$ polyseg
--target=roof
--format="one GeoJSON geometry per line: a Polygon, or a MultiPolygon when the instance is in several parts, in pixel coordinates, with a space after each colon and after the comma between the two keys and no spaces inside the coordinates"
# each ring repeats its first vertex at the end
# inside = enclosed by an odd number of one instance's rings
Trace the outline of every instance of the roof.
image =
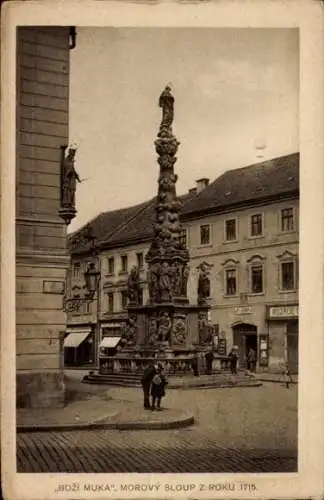
{"type": "Polygon", "coordinates": [[[121,229],[127,223],[131,221],[133,217],[139,216],[142,211],[153,201],[150,200],[143,203],[133,206],[111,211],[103,212],[93,219],[80,229],[76,231],[68,236],[68,245],[72,254],[90,251],[93,244],[109,238],[116,231],[121,229]]]}
{"type": "MultiPolygon", "coordinates": [[[[208,186],[198,193],[192,191],[178,198],[183,202],[183,208],[181,216],[183,221],[198,217],[204,214],[229,210],[234,207],[238,208],[253,203],[259,203],[278,199],[283,197],[299,195],[299,152],[260,163],[228,171],[223,174],[208,186]]],[[[101,248],[114,248],[151,240],[153,236],[153,226],[156,197],[138,205],[102,213],[95,218],[82,228],[69,236],[69,245],[72,254],[88,253],[94,245],[101,248]]]]}
{"type": "Polygon", "coordinates": [[[270,160],[244,167],[227,171],[189,201],[185,206],[182,214],[184,218],[190,218],[208,212],[213,212],[223,210],[243,204],[280,198],[289,194],[299,195],[299,153],[295,153],[290,155],[284,156],[270,160]]]}

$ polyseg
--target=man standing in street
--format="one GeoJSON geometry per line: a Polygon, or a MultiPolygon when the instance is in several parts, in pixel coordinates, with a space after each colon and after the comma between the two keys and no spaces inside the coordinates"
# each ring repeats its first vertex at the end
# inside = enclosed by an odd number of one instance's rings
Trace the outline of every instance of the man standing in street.
{"type": "Polygon", "coordinates": [[[144,409],[150,409],[150,388],[152,381],[153,378],[156,373],[156,368],[152,361],[151,360],[144,370],[141,381],[144,397],[144,409]]]}

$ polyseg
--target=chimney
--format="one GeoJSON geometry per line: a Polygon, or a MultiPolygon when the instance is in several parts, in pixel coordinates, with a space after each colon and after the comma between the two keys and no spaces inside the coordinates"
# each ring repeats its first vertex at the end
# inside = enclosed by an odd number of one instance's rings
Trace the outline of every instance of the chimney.
{"type": "Polygon", "coordinates": [[[188,192],[191,193],[196,193],[197,192],[197,188],[195,187],[191,188],[190,188],[188,192]]]}
{"type": "Polygon", "coordinates": [[[198,194],[200,192],[207,187],[209,183],[209,179],[207,178],[203,178],[196,180],[196,188],[198,194]]]}

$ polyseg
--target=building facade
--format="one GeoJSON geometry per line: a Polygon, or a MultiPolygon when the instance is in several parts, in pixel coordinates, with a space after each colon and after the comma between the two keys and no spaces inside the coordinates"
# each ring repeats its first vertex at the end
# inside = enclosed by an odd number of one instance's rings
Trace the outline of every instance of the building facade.
{"type": "MultiPolygon", "coordinates": [[[[248,352],[251,348],[255,351],[258,370],[281,370],[287,362],[292,372],[298,371],[298,253],[299,231],[299,155],[295,154],[258,164],[227,172],[210,184],[204,179],[197,180],[197,188],[182,198],[183,204],[182,221],[186,240],[190,255],[190,274],[188,282],[188,296],[191,303],[197,303],[198,268],[204,262],[209,271],[210,283],[210,322],[214,325],[215,337],[215,346],[221,354],[228,353],[233,344],[239,347],[241,366],[245,366],[248,352]]],[[[153,213],[153,202],[148,202],[138,213],[138,207],[130,207],[127,220],[111,231],[107,227],[98,239],[101,282],[99,299],[100,307],[93,305],[100,314],[100,338],[112,337],[118,340],[127,316],[127,299],[126,290],[128,273],[134,264],[139,267],[142,280],[142,298],[144,305],[148,299],[145,257],[152,239],[151,224],[153,213]]],[[[89,248],[78,245],[72,251],[72,269],[84,267],[89,259],[89,248]]],[[[69,325],[80,326],[81,317],[74,315],[69,318],[69,325]]],[[[93,321],[90,310],[86,315],[89,321],[93,321]]],[[[70,238],[78,237],[78,232],[70,238]]]]}
{"type": "Polygon", "coordinates": [[[68,145],[68,110],[69,88],[70,27],[35,28],[25,27],[17,29],[17,148],[16,171],[16,358],[17,380],[17,404],[21,407],[39,407],[62,406],[64,401],[63,358],[63,336],[66,329],[66,315],[61,308],[67,269],[70,261],[66,243],[66,225],[59,216],[60,202],[61,146],[68,145]]]}

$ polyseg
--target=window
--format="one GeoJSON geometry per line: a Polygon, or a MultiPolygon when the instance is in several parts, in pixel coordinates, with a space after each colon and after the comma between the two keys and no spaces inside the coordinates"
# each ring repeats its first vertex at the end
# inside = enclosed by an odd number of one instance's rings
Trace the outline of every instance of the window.
{"type": "Polygon", "coordinates": [[[128,297],[126,289],[125,291],[124,289],[121,293],[121,301],[122,309],[126,309],[128,304],[128,297]]]}
{"type": "Polygon", "coordinates": [[[250,233],[252,237],[254,237],[259,236],[263,234],[263,223],[262,214],[256,214],[251,216],[251,231],[250,233]]]}
{"type": "Polygon", "coordinates": [[[200,228],[200,243],[201,245],[205,245],[210,243],[210,225],[201,225],[200,228]]]}
{"type": "Polygon", "coordinates": [[[225,221],[225,240],[228,241],[233,241],[237,239],[236,228],[236,219],[230,219],[225,221]]]}
{"type": "Polygon", "coordinates": [[[226,277],[226,284],[225,282],[226,287],[225,291],[227,295],[231,296],[232,295],[236,295],[237,289],[236,274],[236,270],[234,269],[228,269],[225,271],[226,277]]]}
{"type": "Polygon", "coordinates": [[[110,257],[109,259],[108,257],[108,274],[109,274],[113,275],[115,271],[114,266],[115,268],[114,262],[115,264],[114,259],[114,257],[110,257]]]}
{"type": "Polygon", "coordinates": [[[292,262],[285,262],[281,263],[281,286],[282,290],[294,290],[295,288],[295,267],[294,262],[290,261],[292,262]]]}
{"type": "Polygon", "coordinates": [[[294,229],[294,217],[293,208],[288,208],[281,210],[281,231],[284,232],[293,231],[294,229]]]}
{"type": "Polygon", "coordinates": [[[107,295],[108,301],[108,312],[114,312],[114,296],[113,292],[109,292],[107,295]]]}
{"type": "Polygon", "coordinates": [[[73,277],[79,277],[81,265],[80,266],[80,262],[77,262],[73,264],[73,277]]]}
{"type": "Polygon", "coordinates": [[[128,271],[128,259],[127,255],[123,255],[122,257],[121,255],[121,272],[123,273],[127,273],[128,271]]]}
{"type": "Polygon", "coordinates": [[[259,264],[251,266],[251,291],[254,295],[255,294],[263,293],[263,268],[262,264],[259,264]]]}
{"type": "Polygon", "coordinates": [[[186,248],[187,244],[187,230],[184,228],[181,229],[180,238],[180,244],[181,248],[186,248]]]}
{"type": "Polygon", "coordinates": [[[85,303],[85,314],[89,314],[91,311],[91,302],[87,300],[85,303]]]}
{"type": "Polygon", "coordinates": [[[143,269],[144,265],[144,261],[143,254],[142,252],[136,254],[137,258],[137,265],[138,269],[143,269]]]}

